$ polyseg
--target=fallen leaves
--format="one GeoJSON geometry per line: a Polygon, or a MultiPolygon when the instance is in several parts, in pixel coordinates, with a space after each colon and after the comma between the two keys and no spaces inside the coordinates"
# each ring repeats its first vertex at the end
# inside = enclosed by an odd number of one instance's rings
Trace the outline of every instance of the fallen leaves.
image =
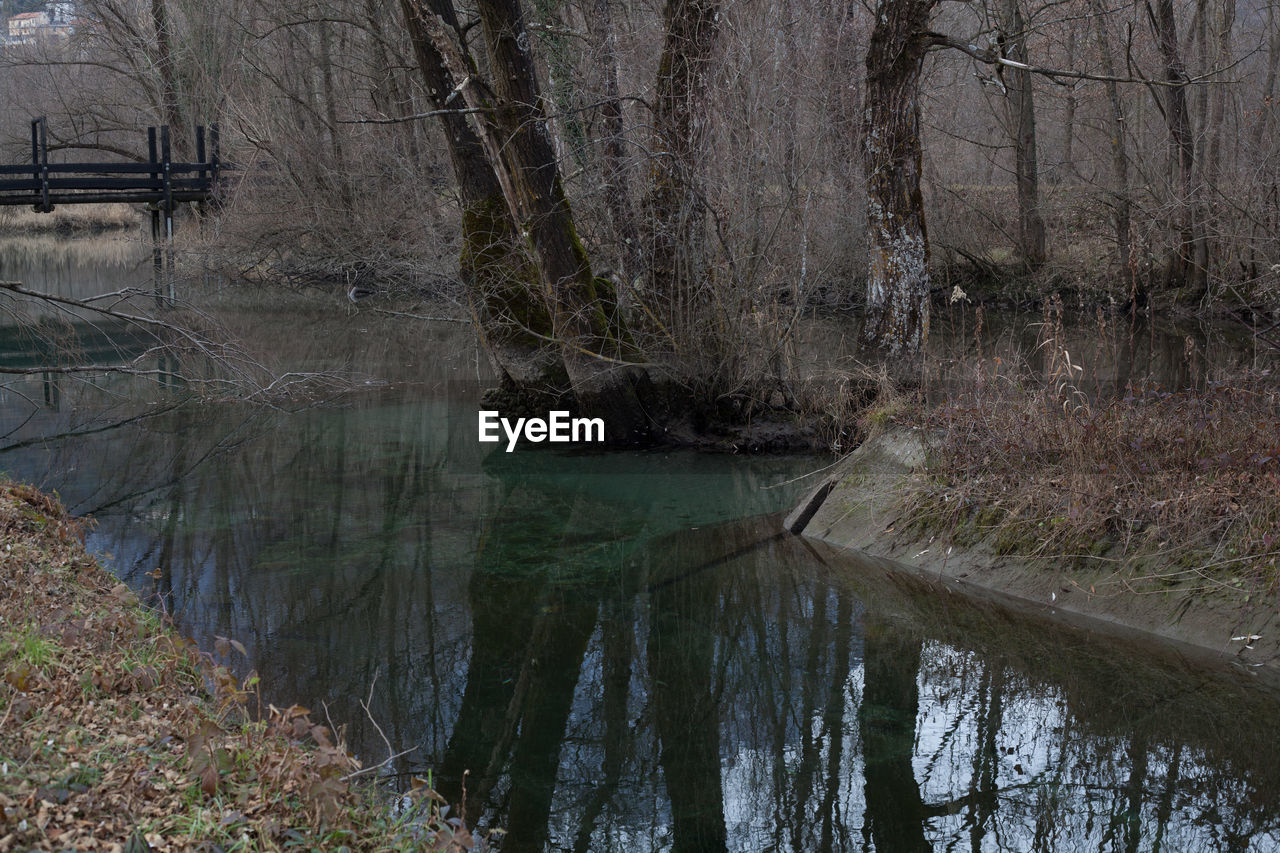
{"type": "MultiPolygon", "coordinates": [[[[0,851],[56,850],[129,852],[228,849],[277,849],[297,843],[311,849],[385,849],[402,840],[400,827],[370,789],[353,786],[347,778],[360,764],[347,752],[340,736],[311,720],[306,707],[270,708],[265,719],[253,721],[246,708],[257,676],[242,681],[144,609],[132,591],[99,567],[83,550],[83,527],[51,499],[28,487],[0,483],[0,771],[0,851]]],[[[434,802],[423,798],[435,820],[415,825],[416,835],[437,832],[442,843],[426,849],[473,850],[475,837],[447,823],[434,802]]],[[[222,660],[247,649],[234,639],[218,637],[212,652],[222,660]]]]}

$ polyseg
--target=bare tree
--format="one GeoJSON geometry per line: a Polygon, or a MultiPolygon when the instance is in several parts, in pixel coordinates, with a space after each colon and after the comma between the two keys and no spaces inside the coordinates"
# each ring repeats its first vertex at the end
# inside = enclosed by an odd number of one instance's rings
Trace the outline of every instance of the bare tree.
{"type": "Polygon", "coordinates": [[[563,186],[540,92],[524,14],[518,0],[492,0],[478,5],[491,77],[487,84],[480,84],[464,45],[439,17],[422,19],[454,79],[462,79],[461,90],[473,114],[479,117],[479,135],[521,239],[526,242],[536,263],[538,282],[525,282],[527,299],[539,293],[551,320],[551,341],[558,345],[568,384],[560,390],[572,392],[581,411],[604,417],[615,442],[639,441],[648,433],[648,422],[635,393],[639,372],[627,364],[636,355],[609,283],[593,276],[590,261],[580,240],[563,186]]]}
{"type": "MultiPolygon", "coordinates": [[[[1030,268],[1039,267],[1047,258],[1045,223],[1041,212],[1035,112],[1031,71],[1024,68],[1010,67],[1004,75],[1008,106],[1008,121],[1015,152],[1015,174],[1018,209],[1018,228],[1019,248],[1024,263],[1030,268]]],[[[1028,65],[1027,30],[1020,0],[1001,0],[1002,28],[1001,40],[1006,56],[1018,64],[1028,65]]]]}
{"type": "Polygon", "coordinates": [[[427,22],[434,19],[433,26],[445,28],[461,44],[461,30],[454,7],[448,0],[400,0],[406,24],[431,103],[438,118],[458,185],[462,230],[461,273],[484,331],[487,349],[510,388],[543,386],[553,391],[565,372],[562,359],[548,344],[554,331],[545,301],[530,292],[529,285],[536,274],[515,225],[502,188],[479,135],[473,129],[458,97],[458,82],[432,39],[427,22]]]}
{"type": "Polygon", "coordinates": [[[867,318],[863,341],[891,356],[918,353],[927,339],[929,324],[929,249],[921,190],[920,79],[924,54],[934,42],[927,25],[936,0],[878,0],[866,58],[866,87],[863,153],[867,190],[869,261],[867,276],[867,318]]]}

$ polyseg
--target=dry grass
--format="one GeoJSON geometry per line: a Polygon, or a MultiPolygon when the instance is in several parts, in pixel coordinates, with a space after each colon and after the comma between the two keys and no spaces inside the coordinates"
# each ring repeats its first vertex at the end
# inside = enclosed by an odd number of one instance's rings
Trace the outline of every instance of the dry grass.
{"type": "Polygon", "coordinates": [[[0,207],[0,233],[10,234],[51,233],[89,233],[103,231],[134,229],[140,227],[144,220],[139,207],[127,204],[112,203],[107,204],[65,205],[57,207],[50,213],[38,213],[27,207],[0,207]]]}
{"type": "Polygon", "coordinates": [[[1123,562],[1166,584],[1192,581],[1205,587],[1238,589],[1249,595],[1277,590],[1280,528],[1280,386],[1268,372],[1246,373],[1193,390],[1171,391],[1155,386],[1130,387],[1107,399],[1092,399],[1083,392],[1082,370],[1065,350],[1052,350],[1061,325],[1050,316],[1044,327],[1043,346],[1049,349],[1047,380],[1002,365],[973,368],[967,382],[940,404],[914,416],[932,437],[928,475],[906,499],[916,525],[965,545],[984,543],[999,553],[1081,564],[1123,562]]]}
{"type": "Polygon", "coordinates": [[[54,501],[29,487],[0,484],[0,850],[231,850],[332,849],[461,851],[476,848],[479,842],[462,827],[443,820],[433,794],[423,785],[402,799],[403,810],[395,817],[374,785],[360,783],[361,768],[332,730],[312,722],[304,708],[270,709],[256,722],[247,712],[257,678],[239,682],[214,658],[229,656],[238,644],[220,639],[213,655],[201,652],[167,626],[84,552],[80,525],[54,501]]]}

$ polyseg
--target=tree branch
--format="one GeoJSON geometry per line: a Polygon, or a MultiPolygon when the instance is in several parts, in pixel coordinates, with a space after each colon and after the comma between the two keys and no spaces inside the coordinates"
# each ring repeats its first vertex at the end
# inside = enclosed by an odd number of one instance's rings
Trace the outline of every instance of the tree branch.
{"type": "Polygon", "coordinates": [[[957,50],[982,63],[1000,68],[1007,67],[1051,78],[1074,79],[1104,82],[1129,83],[1177,88],[1189,85],[1199,85],[1223,82],[1210,79],[1217,71],[1179,81],[1160,80],[1140,77],[1122,77],[1048,68],[1021,63],[999,55],[991,48],[982,49],[975,45],[962,43],[939,33],[928,33],[932,47],[943,47],[957,50]]]}

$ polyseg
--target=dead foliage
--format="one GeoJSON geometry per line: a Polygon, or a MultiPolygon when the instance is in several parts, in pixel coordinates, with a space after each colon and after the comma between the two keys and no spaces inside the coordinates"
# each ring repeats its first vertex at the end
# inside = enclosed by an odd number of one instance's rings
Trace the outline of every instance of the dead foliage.
{"type": "Polygon", "coordinates": [[[1165,585],[1190,582],[1207,589],[1236,589],[1246,596],[1276,590],[1280,527],[1280,391],[1267,373],[1208,383],[1204,389],[1173,391],[1154,386],[1134,387],[1109,400],[1091,400],[1068,381],[1074,367],[1067,356],[1064,367],[1047,382],[1023,378],[971,383],[922,416],[932,442],[926,476],[906,500],[917,525],[963,544],[985,543],[1002,553],[1081,563],[1094,561],[1146,566],[1154,570],[1144,578],[1165,585]]]}
{"type": "MultiPolygon", "coordinates": [[[[416,785],[393,813],[385,793],[360,780],[360,763],[347,751],[340,734],[314,722],[305,707],[271,708],[254,720],[246,709],[258,683],[255,675],[241,681],[167,625],[84,551],[82,523],[69,517],[57,501],[28,486],[0,483],[0,851],[57,850],[169,851],[313,849],[465,851],[484,847],[426,786],[416,785]]],[[[237,642],[219,639],[215,653],[222,658],[244,649],[237,642]]]]}
{"type": "Polygon", "coordinates": [[[134,207],[127,204],[105,203],[80,205],[60,205],[50,213],[40,213],[24,207],[7,207],[0,210],[0,233],[10,233],[28,235],[33,233],[50,232],[61,234],[80,234],[137,229],[144,220],[134,207]]]}

